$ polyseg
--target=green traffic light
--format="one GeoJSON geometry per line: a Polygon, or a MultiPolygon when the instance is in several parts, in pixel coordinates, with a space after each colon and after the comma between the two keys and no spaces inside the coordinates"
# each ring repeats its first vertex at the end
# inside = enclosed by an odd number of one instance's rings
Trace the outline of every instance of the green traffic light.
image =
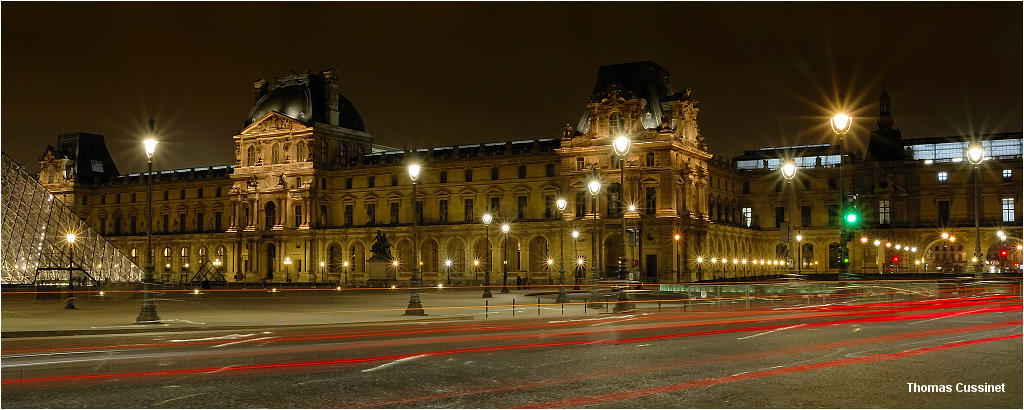
{"type": "Polygon", "coordinates": [[[848,222],[849,223],[855,223],[857,220],[857,215],[853,213],[851,213],[846,215],[846,219],[848,222]]]}

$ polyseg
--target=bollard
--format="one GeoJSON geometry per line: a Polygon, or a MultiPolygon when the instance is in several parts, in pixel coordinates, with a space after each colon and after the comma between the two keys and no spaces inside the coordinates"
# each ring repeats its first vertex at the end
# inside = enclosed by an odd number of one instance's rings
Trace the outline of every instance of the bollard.
{"type": "Polygon", "coordinates": [[[539,296],[538,298],[537,305],[537,309],[538,315],[539,317],[541,313],[541,309],[540,304],[541,306],[541,300],[539,296]]]}
{"type": "Polygon", "coordinates": [[[485,299],[485,318],[489,317],[488,316],[488,306],[489,304],[487,299],[485,299]]]}
{"type": "Polygon", "coordinates": [[[564,304],[562,304],[561,307],[561,315],[565,316],[564,315],[564,304]]]}
{"type": "Polygon", "coordinates": [[[659,299],[658,304],[658,311],[660,314],[661,310],[661,302],[659,299]]]}
{"type": "Polygon", "coordinates": [[[584,312],[586,315],[587,311],[588,299],[586,298],[584,298],[584,312]]]}
{"type": "Polygon", "coordinates": [[[515,300],[513,297],[512,302],[512,315],[514,318],[516,310],[515,300]]]}

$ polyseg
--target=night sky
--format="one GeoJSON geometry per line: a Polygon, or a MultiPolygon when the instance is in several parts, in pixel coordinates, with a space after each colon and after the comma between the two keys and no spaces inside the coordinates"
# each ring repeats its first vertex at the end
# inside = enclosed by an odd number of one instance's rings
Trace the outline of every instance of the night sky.
{"type": "Polygon", "coordinates": [[[2,13],[2,150],[35,171],[37,158],[59,133],[80,130],[103,134],[122,174],[143,168],[142,136],[147,118],[155,117],[161,143],[157,168],[191,167],[233,163],[232,142],[253,104],[252,80],[334,67],[339,74],[341,91],[354,103],[378,143],[405,148],[558,137],[563,124],[579,120],[601,65],[649,59],[669,70],[675,91],[690,87],[701,102],[700,125],[713,153],[729,157],[763,146],[828,142],[827,118],[833,109],[846,108],[856,116],[854,134],[864,140],[873,128],[883,82],[893,97],[895,122],[905,138],[1022,130],[1022,5],[1015,3],[791,3],[497,3],[340,3],[100,4],[3,3],[2,13]]]}

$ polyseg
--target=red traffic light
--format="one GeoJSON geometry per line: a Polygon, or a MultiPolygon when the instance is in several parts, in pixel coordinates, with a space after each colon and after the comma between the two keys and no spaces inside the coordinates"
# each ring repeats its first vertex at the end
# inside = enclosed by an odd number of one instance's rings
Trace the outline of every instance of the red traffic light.
{"type": "Polygon", "coordinates": [[[1008,255],[1007,250],[1004,249],[1000,251],[1000,256],[1005,257],[1008,255]]]}
{"type": "Polygon", "coordinates": [[[899,257],[898,256],[894,256],[893,258],[893,262],[896,263],[900,262],[899,261],[899,257]]]}

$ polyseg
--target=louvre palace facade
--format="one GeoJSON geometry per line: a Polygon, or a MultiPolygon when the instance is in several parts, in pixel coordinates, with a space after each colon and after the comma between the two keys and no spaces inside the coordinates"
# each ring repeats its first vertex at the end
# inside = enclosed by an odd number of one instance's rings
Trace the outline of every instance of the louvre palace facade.
{"type": "MultiPolygon", "coordinates": [[[[836,145],[764,148],[728,160],[712,154],[698,125],[699,104],[692,90],[672,91],[668,73],[652,61],[602,66],[582,117],[549,138],[398,150],[375,144],[333,70],[279,77],[254,82],[254,104],[242,129],[222,144],[234,143],[235,164],[154,172],[153,237],[157,282],[193,282],[200,270],[213,267],[228,282],[325,282],[366,285],[369,249],[379,231],[391,242],[398,282],[410,280],[413,246],[417,247],[425,283],[479,284],[489,268],[495,284],[503,271],[540,283],[556,283],[564,245],[567,278],[584,281],[595,260],[602,277],[615,277],[621,256],[637,279],[653,283],[756,277],[800,270],[808,275],[840,270],[840,182],[853,195],[863,218],[849,240],[849,272],[1018,270],[1021,229],[1021,133],[903,139],[894,125],[891,102],[883,90],[879,103],[878,129],[870,134],[846,137],[866,142],[867,150],[841,155],[836,145]],[[976,140],[986,146],[986,159],[976,169],[963,159],[967,144],[976,140]],[[627,135],[633,142],[623,164],[612,150],[612,138],[627,135]],[[778,170],[783,159],[794,159],[800,167],[795,178],[786,182],[778,170]],[[405,166],[414,161],[422,165],[416,196],[405,166]],[[975,239],[974,170],[980,175],[978,202],[980,234],[975,239]],[[603,182],[599,194],[593,198],[586,187],[594,177],[603,182]],[[480,220],[486,211],[496,220],[487,227],[480,220]],[[562,213],[554,205],[559,197],[569,202],[562,213]],[[414,218],[418,227],[418,244],[411,241],[414,218]],[[972,265],[977,243],[983,261],[972,265]],[[505,222],[511,227],[506,236],[498,227],[505,222]],[[845,175],[840,181],[841,157],[845,175]]],[[[100,135],[79,132],[61,135],[41,156],[38,182],[141,267],[146,246],[147,175],[119,174],[100,135]]]]}

